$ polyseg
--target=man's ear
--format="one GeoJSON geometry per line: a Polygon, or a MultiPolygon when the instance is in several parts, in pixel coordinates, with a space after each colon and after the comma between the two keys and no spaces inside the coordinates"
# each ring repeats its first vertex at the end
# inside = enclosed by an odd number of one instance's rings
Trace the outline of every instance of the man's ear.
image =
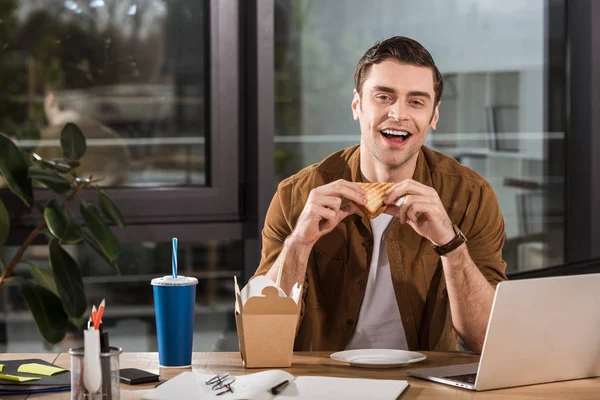
{"type": "Polygon", "coordinates": [[[356,90],[355,88],[353,91],[353,99],[351,105],[352,110],[353,114],[353,118],[354,120],[358,120],[359,116],[360,104],[360,96],[356,90]]]}
{"type": "Polygon", "coordinates": [[[435,106],[433,117],[432,115],[432,117],[430,125],[431,129],[435,130],[439,119],[439,108],[441,101],[435,106]]]}

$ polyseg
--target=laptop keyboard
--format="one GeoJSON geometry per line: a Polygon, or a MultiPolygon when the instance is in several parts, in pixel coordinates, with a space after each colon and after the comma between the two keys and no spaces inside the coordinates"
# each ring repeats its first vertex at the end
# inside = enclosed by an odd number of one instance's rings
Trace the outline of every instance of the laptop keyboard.
{"type": "Polygon", "coordinates": [[[470,373],[472,374],[467,374],[448,376],[444,377],[444,378],[457,381],[471,384],[475,384],[476,377],[477,373],[470,373]]]}

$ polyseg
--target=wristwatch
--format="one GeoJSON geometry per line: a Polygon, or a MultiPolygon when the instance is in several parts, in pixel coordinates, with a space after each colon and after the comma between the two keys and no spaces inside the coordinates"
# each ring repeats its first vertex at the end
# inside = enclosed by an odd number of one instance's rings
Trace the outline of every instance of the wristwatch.
{"type": "Polygon", "coordinates": [[[443,245],[437,245],[432,243],[432,246],[438,255],[442,256],[454,250],[464,243],[467,242],[467,238],[465,236],[460,230],[457,225],[453,224],[453,228],[456,234],[454,238],[447,243],[443,245]]]}

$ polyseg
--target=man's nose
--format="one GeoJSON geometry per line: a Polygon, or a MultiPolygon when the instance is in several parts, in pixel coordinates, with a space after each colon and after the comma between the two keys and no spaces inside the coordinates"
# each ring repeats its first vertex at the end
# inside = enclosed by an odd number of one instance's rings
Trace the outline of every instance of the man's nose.
{"type": "Polygon", "coordinates": [[[399,121],[404,120],[408,118],[408,109],[407,105],[403,102],[399,101],[397,101],[390,105],[388,112],[388,117],[392,118],[399,121]]]}

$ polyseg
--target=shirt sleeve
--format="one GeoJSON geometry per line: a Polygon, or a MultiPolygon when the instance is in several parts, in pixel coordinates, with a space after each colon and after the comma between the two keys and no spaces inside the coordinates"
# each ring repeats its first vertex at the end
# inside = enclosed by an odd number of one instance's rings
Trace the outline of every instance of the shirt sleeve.
{"type": "Polygon", "coordinates": [[[497,198],[492,188],[487,181],[481,186],[479,199],[477,207],[473,207],[473,223],[470,230],[464,233],[468,238],[467,245],[471,258],[488,282],[495,288],[498,283],[507,279],[505,272],[506,268],[506,263],[503,259],[502,252],[505,240],[505,228],[504,221],[497,198]]]}
{"type": "Polygon", "coordinates": [[[273,197],[265,217],[265,223],[262,232],[262,242],[261,259],[258,267],[253,277],[266,274],[272,266],[282,251],[284,242],[291,233],[292,228],[288,222],[286,216],[289,207],[284,206],[282,203],[287,197],[289,206],[289,187],[284,186],[283,182],[279,186],[277,191],[273,197]]]}
{"type": "MultiPolygon", "coordinates": [[[[281,253],[285,241],[292,231],[293,227],[290,221],[290,214],[292,206],[291,195],[292,185],[288,180],[281,182],[271,202],[265,217],[265,223],[262,232],[262,242],[261,259],[258,267],[255,273],[251,279],[260,275],[266,275],[281,253]]],[[[299,319],[296,332],[298,333],[299,328],[303,319],[305,307],[304,306],[304,300],[307,290],[307,281],[305,277],[302,293],[299,302],[299,319]]]]}

